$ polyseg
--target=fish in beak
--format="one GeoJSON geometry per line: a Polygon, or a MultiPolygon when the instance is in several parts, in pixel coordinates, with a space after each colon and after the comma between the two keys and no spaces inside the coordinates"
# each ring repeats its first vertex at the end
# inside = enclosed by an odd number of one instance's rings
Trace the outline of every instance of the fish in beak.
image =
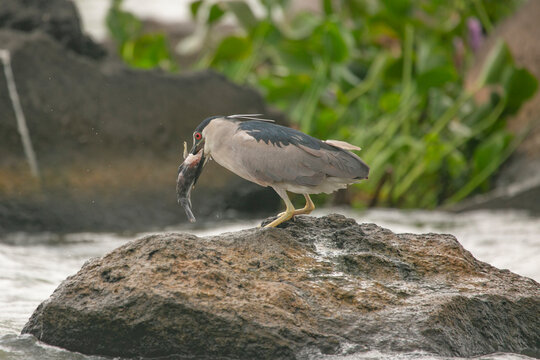
{"type": "Polygon", "coordinates": [[[198,179],[207,160],[204,155],[203,147],[193,147],[189,154],[187,152],[187,144],[184,142],[184,162],[179,166],[176,189],[178,202],[184,209],[189,221],[193,223],[196,219],[192,211],[192,206],[190,197],[191,191],[198,179]]]}

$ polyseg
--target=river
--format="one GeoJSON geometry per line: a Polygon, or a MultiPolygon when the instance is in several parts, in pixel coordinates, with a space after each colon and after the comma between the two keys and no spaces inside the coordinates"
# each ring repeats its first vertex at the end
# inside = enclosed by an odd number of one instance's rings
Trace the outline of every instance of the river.
{"type": "MultiPolygon", "coordinates": [[[[20,336],[20,331],[36,307],[49,296],[62,280],[78,271],[84,262],[92,257],[101,256],[130,240],[137,238],[144,234],[80,233],[59,235],[51,233],[30,234],[14,233],[0,238],[0,360],[47,360],[66,359],[100,360],[105,358],[82,355],[40,343],[31,336],[20,336]]],[[[540,281],[540,219],[517,211],[478,211],[459,214],[431,211],[375,210],[357,212],[347,209],[324,209],[315,211],[313,215],[320,216],[333,212],[338,212],[362,222],[372,222],[396,232],[422,233],[429,232],[440,232],[454,234],[463,246],[478,259],[494,265],[540,281]]],[[[201,226],[184,225],[167,228],[159,231],[186,231],[201,236],[210,235],[257,226],[259,221],[240,221],[236,222],[218,222],[201,226]]],[[[338,359],[409,359],[413,360],[444,359],[423,353],[387,354],[376,352],[365,352],[338,359]]],[[[531,359],[517,354],[500,353],[476,358],[499,360],[531,359]]],[[[332,360],[337,357],[325,357],[332,360]]]]}

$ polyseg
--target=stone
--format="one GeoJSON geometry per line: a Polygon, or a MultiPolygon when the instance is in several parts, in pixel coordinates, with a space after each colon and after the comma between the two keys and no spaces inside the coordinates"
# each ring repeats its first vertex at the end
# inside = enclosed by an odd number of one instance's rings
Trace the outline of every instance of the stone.
{"type": "Polygon", "coordinates": [[[106,54],[105,49],[82,32],[80,19],[75,6],[72,1],[66,0],[2,0],[0,3],[0,29],[4,28],[27,32],[40,31],[48,34],[68,49],[93,59],[102,59],[106,54]]]}
{"type": "Polygon", "coordinates": [[[443,356],[472,356],[498,352],[510,352],[540,356],[540,285],[533,280],[491,266],[474,258],[453,236],[441,234],[397,234],[373,224],[358,224],[352,219],[335,214],[319,218],[300,215],[276,228],[253,228],[237,232],[202,238],[186,233],[167,233],[151,235],[129,242],[101,258],[90,259],[78,273],[68,278],[37,308],[22,331],[46,343],[86,354],[125,357],[150,357],[218,359],[311,359],[326,354],[344,355],[371,350],[396,353],[422,351],[443,356]]]}
{"type": "MultiPolygon", "coordinates": [[[[186,222],[184,210],[176,204],[175,190],[176,172],[182,160],[183,140],[191,144],[193,129],[208,116],[241,113],[263,113],[273,116],[258,93],[252,89],[234,84],[221,75],[211,71],[178,75],[159,71],[139,71],[106,62],[97,62],[67,50],[50,36],[41,32],[28,33],[11,30],[0,30],[0,44],[11,53],[13,73],[32,142],[41,172],[41,181],[37,182],[30,175],[17,129],[17,125],[2,68],[0,75],[0,201],[0,232],[23,231],[138,231],[186,222]]],[[[233,217],[238,213],[248,216],[270,215],[278,210],[280,199],[272,190],[248,182],[211,162],[206,167],[192,195],[195,214],[199,219],[233,217]]]]}
{"type": "MultiPolygon", "coordinates": [[[[525,211],[534,216],[540,215],[540,170],[538,172],[513,183],[498,186],[493,190],[485,194],[476,195],[457,204],[452,206],[451,210],[457,212],[486,209],[515,209],[525,211]]],[[[518,168],[516,171],[523,172],[533,170],[535,166],[540,168],[540,162],[531,162],[522,158],[519,160],[515,159],[504,169],[503,174],[507,177],[509,169],[518,168]],[[521,168],[521,166],[525,166],[524,161],[527,167],[521,168]]]]}

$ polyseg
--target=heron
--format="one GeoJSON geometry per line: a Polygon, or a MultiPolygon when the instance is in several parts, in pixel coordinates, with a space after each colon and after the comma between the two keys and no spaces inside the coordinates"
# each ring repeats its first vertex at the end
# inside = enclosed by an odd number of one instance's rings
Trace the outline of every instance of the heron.
{"type": "Polygon", "coordinates": [[[186,142],[184,145],[184,161],[178,169],[177,190],[178,202],[183,205],[190,221],[195,221],[191,208],[190,193],[208,160],[212,159],[225,168],[245,179],[262,186],[273,188],[285,203],[286,209],[265,227],[275,227],[297,215],[310,213],[316,208],[309,195],[321,193],[331,193],[368,178],[369,167],[361,158],[352,152],[361,148],[343,141],[333,140],[320,140],[295,129],[279,125],[272,120],[260,118],[261,114],[240,114],[236,115],[210,117],[201,122],[193,131],[193,145],[188,154],[186,142]],[[303,208],[296,210],[286,192],[302,194],[306,202],[303,208]]]}

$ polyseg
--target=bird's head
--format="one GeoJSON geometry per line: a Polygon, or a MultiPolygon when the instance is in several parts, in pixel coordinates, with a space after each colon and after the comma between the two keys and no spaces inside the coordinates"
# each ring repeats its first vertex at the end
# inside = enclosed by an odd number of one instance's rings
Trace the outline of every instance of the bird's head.
{"type": "Polygon", "coordinates": [[[195,131],[193,134],[193,145],[190,151],[191,154],[195,155],[199,153],[200,151],[204,151],[205,139],[203,135],[203,132],[199,131],[195,131]]]}
{"type": "MultiPolygon", "coordinates": [[[[202,157],[205,156],[204,152],[206,140],[206,130],[209,123],[213,120],[221,116],[215,116],[206,119],[199,124],[195,129],[193,133],[193,145],[190,151],[191,154],[195,155],[202,151],[203,151],[202,157]]],[[[210,154],[206,154],[207,156],[210,154]]]]}

